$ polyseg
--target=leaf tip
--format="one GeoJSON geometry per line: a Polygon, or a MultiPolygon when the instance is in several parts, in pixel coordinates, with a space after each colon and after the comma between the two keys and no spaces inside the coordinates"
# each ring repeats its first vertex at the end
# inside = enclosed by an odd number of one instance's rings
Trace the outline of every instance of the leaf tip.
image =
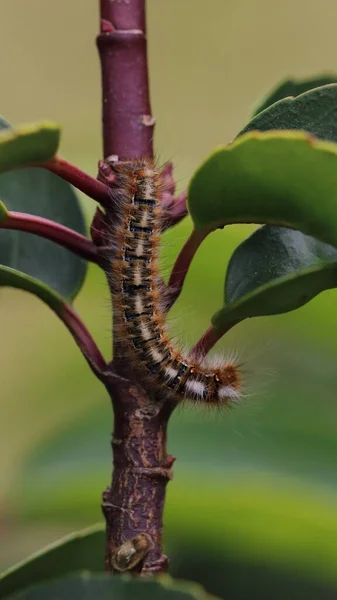
{"type": "Polygon", "coordinates": [[[4,203],[0,200],[0,221],[1,221],[7,217],[8,213],[7,209],[4,203]]]}

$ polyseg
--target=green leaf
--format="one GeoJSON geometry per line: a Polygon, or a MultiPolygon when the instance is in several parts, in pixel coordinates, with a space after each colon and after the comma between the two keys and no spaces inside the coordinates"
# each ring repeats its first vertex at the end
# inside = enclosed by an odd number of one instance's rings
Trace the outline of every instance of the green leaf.
{"type": "Polygon", "coordinates": [[[321,139],[332,141],[337,141],[337,84],[332,84],[311,90],[294,98],[286,98],[277,102],[257,115],[244,128],[239,134],[239,137],[250,131],[265,131],[274,129],[299,130],[305,130],[321,139]]]}
{"type": "Polygon", "coordinates": [[[0,223],[8,214],[8,212],[6,207],[2,201],[0,199],[0,223]]]}
{"type": "Polygon", "coordinates": [[[58,313],[62,311],[63,301],[62,297],[58,295],[55,291],[51,289],[42,282],[16,270],[9,267],[3,266],[0,265],[0,287],[10,287],[23,290],[31,293],[37,296],[51,308],[54,312],[58,313]]]}
{"type": "MultiPolygon", "coordinates": [[[[47,170],[40,168],[27,168],[25,169],[3,173],[0,177],[0,197],[8,210],[23,212],[40,216],[62,224],[85,235],[86,229],[84,218],[76,195],[71,185],[47,170]]],[[[0,263],[11,267],[39,279],[68,299],[73,299],[79,291],[85,278],[87,263],[67,250],[50,241],[28,233],[7,230],[0,232],[0,263]]],[[[15,166],[26,163],[30,147],[36,161],[39,152],[40,160],[52,157],[57,148],[58,132],[55,127],[19,128],[19,135],[6,121],[1,120],[0,127],[6,127],[6,131],[0,134],[0,172],[3,166],[2,159],[9,147],[18,152],[15,166]]]]}
{"type": "Polygon", "coordinates": [[[304,132],[272,131],[270,132],[251,132],[240,138],[228,146],[215,151],[195,173],[189,186],[189,210],[196,230],[206,232],[229,223],[266,223],[291,227],[337,247],[337,145],[319,141],[304,132]]]}
{"type": "Polygon", "coordinates": [[[15,169],[25,166],[30,163],[47,161],[54,157],[58,149],[60,136],[60,128],[52,122],[43,122],[35,124],[22,126],[17,128],[8,127],[8,123],[3,119],[1,119],[0,126],[0,172],[4,172],[8,170],[15,169]]]}
{"type": "MultiPolygon", "coordinates": [[[[214,317],[213,322],[219,326],[228,324],[228,319],[237,317],[241,319],[246,317],[286,312],[297,308],[328,287],[334,287],[334,271],[322,264],[320,269],[313,268],[311,275],[302,273],[305,266],[314,266],[315,260],[310,264],[310,246],[316,247],[317,242],[298,232],[267,226],[255,234],[235,252],[228,270],[225,296],[227,305],[214,317]],[[283,275],[290,275],[285,281],[273,283],[265,289],[255,289],[283,275]],[[283,245],[287,240],[290,244],[293,257],[283,245]],[[247,260],[254,270],[247,270],[247,260]],[[269,270],[268,265],[271,260],[273,264],[269,270]],[[305,248],[304,256],[300,251],[305,248]],[[240,275],[235,271],[240,268],[240,275]],[[305,285],[309,288],[301,289],[305,285]],[[309,261],[306,265],[306,257],[309,261]]],[[[336,140],[336,130],[334,124],[336,85],[337,77],[327,75],[322,77],[305,80],[287,80],[277,87],[273,91],[255,111],[255,115],[265,111],[261,116],[252,120],[243,131],[272,129],[276,128],[297,129],[304,129],[325,139],[336,140]],[[322,89],[314,89],[326,86],[322,89]]]]}
{"type": "Polygon", "coordinates": [[[220,329],[225,329],[232,322],[250,317],[284,313],[298,308],[326,289],[337,287],[337,250],[331,246],[320,242],[295,230],[274,226],[264,226],[256,231],[236,249],[229,263],[225,283],[225,305],[212,319],[214,326],[220,329]]]}
{"type": "Polygon", "coordinates": [[[337,75],[328,75],[328,74],[320,77],[316,77],[309,79],[291,79],[285,80],[280,84],[275,87],[272,91],[254,111],[254,116],[255,116],[273,104],[285,98],[298,96],[310,90],[330,84],[333,84],[337,82],[337,75]]]}
{"type": "Polygon", "coordinates": [[[98,571],[103,570],[104,560],[104,537],[103,526],[99,525],[70,535],[43,549],[6,571],[0,575],[0,598],[1,598],[37,583],[62,576],[78,570],[91,570],[98,571]]]}
{"type": "Polygon", "coordinates": [[[7,596],[7,600],[50,600],[84,600],[129,600],[216,600],[214,596],[205,593],[203,589],[198,585],[185,582],[176,582],[167,576],[161,577],[155,581],[150,581],[135,579],[125,576],[112,578],[108,574],[94,575],[88,572],[80,574],[29,588],[11,597],[7,596]]]}

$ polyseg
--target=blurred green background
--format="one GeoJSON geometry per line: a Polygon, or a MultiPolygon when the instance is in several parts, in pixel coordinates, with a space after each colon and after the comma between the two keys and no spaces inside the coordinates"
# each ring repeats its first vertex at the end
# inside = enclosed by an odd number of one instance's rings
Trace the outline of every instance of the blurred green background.
{"type": "MultiPolygon", "coordinates": [[[[205,412],[186,407],[176,411],[169,428],[169,452],[177,456],[174,481],[169,485],[165,517],[167,550],[171,553],[174,575],[198,580],[227,600],[277,598],[335,598],[337,589],[337,401],[337,292],[329,291],[295,313],[241,324],[218,345],[221,353],[237,348],[247,367],[248,399],[234,412],[205,412]]],[[[62,324],[36,298],[6,289],[1,292],[0,496],[1,567],[6,567],[66,533],[101,520],[100,496],[111,477],[110,437],[111,411],[105,391],[93,376],[62,324]]],[[[281,4],[263,0],[212,0],[206,5],[200,0],[148,0],[148,17],[152,104],[157,121],[156,146],[159,161],[174,160],[179,190],[183,189],[200,161],[217,145],[229,142],[247,121],[255,103],[279,81],[288,76],[305,77],[325,72],[337,72],[336,0],[284,0],[281,4]]],[[[98,3],[91,0],[47,2],[43,0],[2,0],[0,45],[1,113],[13,124],[47,117],[63,124],[62,155],[94,175],[101,152],[100,125],[100,73],[94,38],[98,28],[98,3]]],[[[173,311],[172,327],[184,343],[194,343],[206,328],[213,313],[221,307],[224,276],[229,256],[238,243],[252,231],[252,227],[234,226],[208,237],[191,269],[182,297],[173,311]]],[[[110,356],[111,324],[108,288],[98,269],[90,268],[86,283],[75,304],[106,356],[110,356]]],[[[190,229],[188,220],[164,236],[163,273],[167,273],[190,229]]],[[[81,198],[89,221],[95,203],[81,198]]]]}

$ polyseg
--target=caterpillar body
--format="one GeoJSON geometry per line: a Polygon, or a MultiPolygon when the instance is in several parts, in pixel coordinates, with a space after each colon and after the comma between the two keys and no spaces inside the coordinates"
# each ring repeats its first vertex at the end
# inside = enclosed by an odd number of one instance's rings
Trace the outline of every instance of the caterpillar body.
{"type": "Polygon", "coordinates": [[[165,290],[159,275],[159,262],[158,258],[162,225],[161,198],[163,188],[160,173],[149,159],[139,161],[110,163],[115,179],[111,187],[111,212],[107,209],[106,214],[111,252],[107,265],[114,302],[114,311],[118,325],[119,335],[131,359],[132,367],[140,373],[143,386],[150,395],[169,396],[175,403],[185,399],[204,402],[211,405],[229,405],[238,401],[242,394],[242,378],[238,366],[230,359],[219,366],[212,366],[177,349],[170,339],[166,330],[165,299],[165,290]],[[116,220],[116,209],[119,215],[116,220]]]}

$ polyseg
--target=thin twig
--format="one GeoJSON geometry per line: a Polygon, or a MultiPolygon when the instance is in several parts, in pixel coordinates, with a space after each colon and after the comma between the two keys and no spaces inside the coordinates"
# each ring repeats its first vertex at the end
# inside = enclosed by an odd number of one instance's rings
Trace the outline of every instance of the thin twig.
{"type": "Polygon", "coordinates": [[[84,236],[79,233],[56,222],[40,217],[24,213],[16,212],[12,211],[7,213],[0,221],[0,229],[18,230],[34,234],[49,240],[55,242],[61,246],[66,248],[75,254],[91,262],[99,264],[99,253],[94,243],[84,236]]]}
{"type": "Polygon", "coordinates": [[[224,329],[220,330],[216,329],[211,325],[202,336],[197,343],[190,352],[190,356],[196,358],[201,359],[205,357],[208,353],[215,345],[221,338],[226,333],[239,322],[238,320],[231,323],[224,329]]]}
{"type": "Polygon", "coordinates": [[[34,295],[47,305],[60,319],[70,332],[95,375],[105,384],[109,383],[114,372],[112,367],[112,374],[107,373],[107,364],[91,335],[80,318],[71,305],[66,302],[59,294],[40,281],[33,277],[24,274],[10,267],[2,266],[2,285],[22,290],[34,295]]]}
{"type": "Polygon", "coordinates": [[[178,256],[172,270],[165,295],[167,301],[166,310],[169,310],[173,305],[179,296],[181,292],[191,263],[200,245],[208,233],[198,232],[193,230],[178,256]]]}
{"type": "Polygon", "coordinates": [[[92,177],[74,165],[63,159],[57,156],[47,162],[43,163],[36,163],[29,166],[41,167],[59,176],[73,185],[89,197],[97,201],[104,207],[106,207],[109,201],[109,189],[105,184],[92,177]]]}
{"type": "Polygon", "coordinates": [[[94,374],[100,379],[104,381],[107,368],[107,364],[104,358],[88,330],[72,306],[66,303],[62,303],[57,313],[68,329],[69,330],[94,374]]]}

